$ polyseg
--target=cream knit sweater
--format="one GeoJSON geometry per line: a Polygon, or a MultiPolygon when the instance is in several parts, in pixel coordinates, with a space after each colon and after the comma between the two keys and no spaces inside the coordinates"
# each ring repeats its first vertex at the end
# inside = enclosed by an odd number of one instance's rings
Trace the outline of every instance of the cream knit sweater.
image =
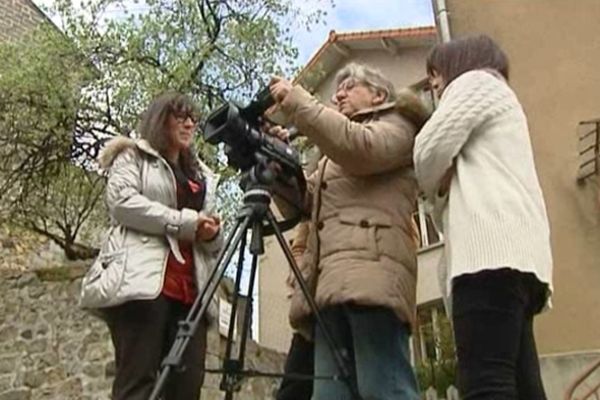
{"type": "Polygon", "coordinates": [[[552,260],[548,219],[542,193],[536,173],[526,118],[517,97],[504,80],[487,71],[477,70],[464,73],[448,85],[435,112],[417,136],[414,151],[415,169],[419,183],[426,196],[434,205],[434,216],[443,225],[445,248],[444,292],[450,294],[452,278],[488,269],[510,268],[534,274],[551,288],[552,260]],[[447,197],[438,197],[439,181],[454,163],[455,169],[447,197]]]}

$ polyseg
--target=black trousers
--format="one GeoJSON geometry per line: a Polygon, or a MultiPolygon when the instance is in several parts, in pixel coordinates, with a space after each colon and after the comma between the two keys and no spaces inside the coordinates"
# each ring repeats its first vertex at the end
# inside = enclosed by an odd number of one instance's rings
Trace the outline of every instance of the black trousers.
{"type": "MultiPolygon", "coordinates": [[[[290,348],[288,353],[284,370],[284,374],[294,374],[313,375],[314,367],[314,343],[307,340],[296,332],[293,336],[290,348]]],[[[313,380],[296,380],[286,376],[282,381],[276,396],[276,400],[310,400],[313,392],[313,380]]]]}
{"type": "MultiPolygon", "coordinates": [[[[147,400],[155,384],[161,361],[168,352],[174,340],[177,329],[177,322],[187,315],[189,307],[160,295],[156,300],[131,301],[107,310],[105,318],[108,325],[115,350],[116,372],[112,390],[112,400],[147,400]]],[[[204,365],[206,350],[206,323],[202,322],[189,344],[183,357],[183,369],[179,371],[172,371],[163,393],[163,400],[198,400],[199,398],[204,376],[204,365]]]]}
{"type": "Polygon", "coordinates": [[[540,373],[539,362],[533,332],[533,319],[543,306],[546,294],[546,285],[540,283],[534,275],[508,269],[485,271],[456,278],[453,283],[453,320],[458,360],[458,384],[462,400],[546,400],[540,373]]]}

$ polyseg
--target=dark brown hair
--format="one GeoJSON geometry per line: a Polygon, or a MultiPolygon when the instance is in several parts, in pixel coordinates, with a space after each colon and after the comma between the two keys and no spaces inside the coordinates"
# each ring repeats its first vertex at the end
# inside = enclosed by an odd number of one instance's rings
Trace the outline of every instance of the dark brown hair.
{"type": "Polygon", "coordinates": [[[426,69],[429,75],[433,75],[434,71],[441,75],[447,85],[459,76],[468,71],[487,68],[497,70],[507,81],[509,77],[509,65],[507,56],[501,48],[487,35],[479,35],[454,40],[436,45],[430,53],[427,59],[426,69]]]}
{"type": "MultiPolygon", "coordinates": [[[[186,95],[173,91],[167,91],[155,98],[141,116],[140,120],[137,127],[137,132],[141,137],[149,142],[151,146],[164,156],[169,146],[169,141],[167,131],[167,123],[169,115],[178,115],[189,116],[197,122],[199,115],[198,109],[192,100],[186,95]]],[[[188,150],[180,154],[180,166],[186,175],[190,177],[195,177],[201,173],[199,165],[196,158],[194,146],[190,146],[188,150]]]]}

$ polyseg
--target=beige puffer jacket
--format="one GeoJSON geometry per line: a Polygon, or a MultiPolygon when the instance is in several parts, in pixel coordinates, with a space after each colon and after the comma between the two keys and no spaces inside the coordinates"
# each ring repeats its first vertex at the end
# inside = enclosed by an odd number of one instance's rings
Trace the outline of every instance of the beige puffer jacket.
{"type": "MultiPolygon", "coordinates": [[[[414,224],[411,218],[416,206],[417,188],[412,162],[412,152],[415,134],[427,115],[426,110],[413,94],[403,94],[397,103],[389,103],[357,113],[350,119],[321,103],[297,85],[283,101],[282,108],[287,117],[326,155],[319,163],[317,171],[310,177],[313,199],[306,250],[301,267],[304,276],[315,291],[314,296],[319,307],[347,303],[361,305],[386,307],[394,311],[398,318],[414,327],[416,310],[416,290],[417,266],[414,224]]],[[[310,311],[302,293],[297,289],[292,297],[290,320],[293,327],[303,333],[307,333],[305,324],[310,311]]]]}

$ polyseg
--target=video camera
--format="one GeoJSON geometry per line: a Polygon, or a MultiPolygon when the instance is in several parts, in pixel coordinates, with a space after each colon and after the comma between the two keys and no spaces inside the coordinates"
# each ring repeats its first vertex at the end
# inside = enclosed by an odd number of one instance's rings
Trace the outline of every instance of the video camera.
{"type": "Polygon", "coordinates": [[[304,199],[306,188],[306,183],[300,160],[300,153],[288,144],[278,138],[261,132],[261,124],[265,111],[275,103],[267,87],[261,91],[247,107],[242,107],[232,102],[227,103],[210,113],[204,125],[204,139],[209,143],[215,145],[223,142],[225,146],[225,153],[228,158],[228,165],[243,173],[242,188],[248,183],[260,184],[269,187],[273,194],[301,213],[304,213],[304,199]],[[278,166],[273,169],[273,163],[278,166]]]}

